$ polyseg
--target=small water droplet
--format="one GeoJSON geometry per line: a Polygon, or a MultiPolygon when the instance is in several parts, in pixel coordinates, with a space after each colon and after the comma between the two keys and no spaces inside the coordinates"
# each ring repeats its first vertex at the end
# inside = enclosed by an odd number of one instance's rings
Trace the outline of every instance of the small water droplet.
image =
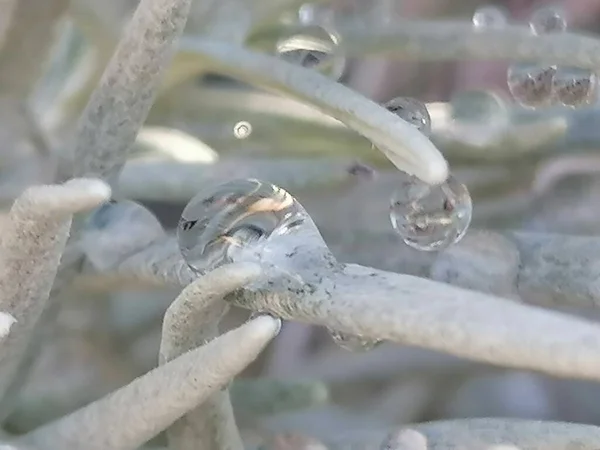
{"type": "Polygon", "coordinates": [[[443,249],[459,241],[467,231],[472,215],[472,204],[470,195],[466,187],[460,183],[451,175],[443,184],[435,186],[428,185],[414,177],[406,175],[391,199],[390,218],[393,227],[407,245],[416,249],[424,251],[433,251],[443,249]]]}
{"type": "Polygon", "coordinates": [[[245,139],[251,135],[252,131],[252,126],[249,122],[245,121],[240,121],[234,125],[234,136],[238,139],[245,139]]]}
{"type": "Polygon", "coordinates": [[[332,339],[339,347],[349,351],[357,352],[361,352],[370,350],[374,348],[382,342],[380,341],[367,339],[361,336],[342,333],[332,329],[328,329],[329,332],[332,339]]]}
{"type": "Polygon", "coordinates": [[[582,69],[574,67],[559,67],[553,79],[553,86],[554,94],[558,102],[565,106],[575,107],[592,104],[597,98],[598,81],[595,73],[587,69],[582,69]]]}
{"type": "Polygon", "coordinates": [[[551,105],[556,102],[553,92],[553,84],[555,75],[557,70],[556,66],[543,66],[525,63],[516,63],[509,66],[507,74],[507,83],[509,90],[516,102],[525,107],[532,108],[537,108],[551,105]]]}
{"type": "Polygon", "coordinates": [[[425,104],[419,100],[409,97],[397,97],[384,104],[385,108],[410,124],[414,126],[425,135],[429,134],[431,130],[431,117],[425,104]]]}
{"type": "Polygon", "coordinates": [[[196,195],[185,208],[180,219],[177,231],[178,241],[184,260],[195,273],[202,274],[227,263],[248,259],[259,261],[266,242],[271,235],[288,233],[302,225],[308,215],[302,207],[288,192],[277,186],[254,179],[234,180],[205,190],[196,195]]]}
{"type": "Polygon", "coordinates": [[[552,33],[559,33],[564,32],[567,28],[567,20],[566,13],[560,8],[553,6],[544,6],[534,11],[530,19],[529,25],[532,32],[537,35],[552,33]]]}
{"type": "Polygon", "coordinates": [[[478,8],[475,12],[472,19],[473,24],[476,29],[486,30],[493,29],[501,29],[505,27],[508,21],[507,15],[504,9],[491,5],[486,5],[478,8]]]}
{"type": "Polygon", "coordinates": [[[301,66],[305,68],[313,69],[337,81],[343,75],[346,65],[346,59],[342,56],[338,54],[338,40],[337,36],[329,32],[322,27],[318,26],[305,27],[303,32],[281,38],[276,45],[275,53],[282,59],[290,63],[301,66]]]}

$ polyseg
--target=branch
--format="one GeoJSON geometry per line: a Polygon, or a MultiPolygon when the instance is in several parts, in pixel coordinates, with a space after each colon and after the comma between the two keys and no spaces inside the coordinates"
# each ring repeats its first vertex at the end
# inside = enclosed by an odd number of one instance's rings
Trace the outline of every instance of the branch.
{"type": "MultiPolygon", "coordinates": [[[[234,304],[251,310],[269,312],[277,317],[320,325],[348,334],[357,334],[373,340],[384,340],[436,350],[478,361],[509,367],[535,370],[556,375],[600,380],[600,364],[594,356],[600,346],[600,328],[584,320],[413,276],[381,271],[366,267],[340,264],[332,257],[312,224],[295,233],[271,237],[268,263],[281,270],[266,272],[262,280],[227,297],[234,304]],[[301,283],[284,276],[285,272],[296,274],[301,283]],[[555,329],[564,330],[559,336],[555,329]]],[[[172,284],[186,285],[191,277],[182,259],[174,241],[164,240],[114,266],[108,272],[128,279],[165,280],[172,284]]]]}
{"type": "Polygon", "coordinates": [[[391,432],[382,443],[380,450],[427,450],[427,440],[425,436],[414,429],[406,428],[401,428],[401,429],[391,432]]]}
{"type": "MultiPolygon", "coordinates": [[[[0,49],[0,90],[14,97],[24,99],[29,95],[42,73],[50,48],[54,41],[53,34],[56,23],[64,14],[68,6],[68,0],[47,0],[41,3],[36,0],[19,0],[13,8],[10,23],[4,34],[4,42],[0,49]]],[[[11,17],[9,6],[8,15],[3,2],[2,7],[2,16],[11,17]]],[[[0,29],[0,42],[3,34],[0,29]]]]}
{"type": "MultiPolygon", "coordinates": [[[[202,277],[185,289],[171,305],[165,314],[163,325],[159,360],[162,365],[184,353],[202,345],[218,336],[218,323],[228,309],[228,305],[222,300],[227,294],[256,279],[261,273],[260,266],[244,264],[225,266],[202,277]]],[[[175,450],[191,450],[199,448],[210,450],[225,450],[244,449],[234,418],[228,391],[223,390],[215,393],[194,410],[189,412],[170,427],[167,433],[170,449],[175,450]]]]}
{"type": "Polygon", "coordinates": [[[0,244],[0,294],[0,309],[3,313],[11,315],[15,320],[10,333],[0,345],[0,395],[4,396],[11,383],[31,339],[32,334],[46,304],[68,236],[73,213],[90,209],[107,200],[110,196],[110,189],[102,182],[95,180],[79,179],[57,186],[38,186],[30,188],[16,200],[10,212],[8,222],[3,228],[0,244]]]}
{"type": "Polygon", "coordinates": [[[395,23],[393,27],[380,28],[372,27],[342,27],[338,30],[343,51],[350,56],[371,55],[387,55],[407,59],[411,58],[427,61],[507,59],[513,61],[533,61],[546,62],[550,61],[554,64],[592,69],[600,68],[600,40],[570,33],[534,35],[527,26],[508,25],[500,30],[478,30],[468,21],[459,22],[439,21],[404,20],[395,23]]]}
{"type": "MultiPolygon", "coordinates": [[[[600,436],[600,428],[596,426],[557,422],[547,422],[527,420],[490,418],[491,419],[472,419],[441,421],[410,425],[411,434],[418,433],[425,437],[429,448],[440,450],[450,450],[454,449],[471,450],[491,449],[495,446],[505,445],[528,450],[546,450],[550,448],[557,450],[568,450],[574,448],[585,450],[596,450],[600,436]]],[[[350,431],[344,436],[323,440],[330,450],[345,450],[349,448],[373,448],[376,443],[382,442],[384,433],[376,431],[350,431]]],[[[418,439],[422,442],[422,437],[418,439]]]]}
{"type": "MultiPolygon", "coordinates": [[[[146,118],[153,102],[163,73],[171,58],[174,44],[183,32],[190,6],[191,0],[141,0],[97,88],[93,93],[79,121],[76,135],[72,150],[73,165],[70,171],[75,175],[90,174],[111,178],[116,177],[127,157],[127,152],[132,146],[139,130],[146,118]]],[[[69,177],[70,173],[64,173],[60,175],[69,177]]]]}
{"type": "Polygon", "coordinates": [[[379,105],[348,88],[332,81],[319,73],[290,64],[274,57],[248,51],[228,44],[197,40],[182,40],[181,50],[190,52],[192,59],[204,69],[231,76],[252,85],[308,104],[337,119],[371,141],[398,169],[414,175],[426,182],[433,184],[441,183],[447,178],[448,172],[447,162],[431,142],[414,127],[379,105]]]}
{"type": "Polygon", "coordinates": [[[78,450],[83,448],[91,450],[134,450],[160,432],[229,383],[233,377],[254,360],[266,345],[279,332],[280,322],[268,316],[263,316],[219,337],[202,347],[187,353],[133,381],[128,385],[97,401],[69,415],[32,432],[20,440],[24,443],[41,448],[58,448],[66,450],[78,450]]]}
{"type": "Polygon", "coordinates": [[[316,189],[349,184],[356,179],[348,171],[351,165],[352,160],[332,160],[324,159],[315,161],[303,160],[241,159],[237,158],[222,161],[212,164],[197,164],[168,161],[131,161],[126,164],[120,176],[117,192],[125,198],[132,198],[140,200],[158,200],[170,202],[187,202],[201,190],[209,186],[223,182],[233,178],[254,178],[263,179],[289,190],[316,189]]]}

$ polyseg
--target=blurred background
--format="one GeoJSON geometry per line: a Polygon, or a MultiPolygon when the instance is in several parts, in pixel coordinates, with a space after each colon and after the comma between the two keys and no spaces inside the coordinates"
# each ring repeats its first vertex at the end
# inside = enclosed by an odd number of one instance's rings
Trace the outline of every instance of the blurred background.
{"type": "MultiPolygon", "coordinates": [[[[397,171],[363,138],[315,110],[291,100],[253,89],[230,79],[194,68],[193,42],[203,21],[193,15],[171,72],[136,145],[136,151],[124,173],[119,196],[135,200],[151,210],[168,230],[173,230],[187,201],[201,186],[241,177],[257,177],[287,188],[309,211],[338,260],[424,276],[436,255],[409,249],[392,230],[388,217],[389,199],[397,183],[397,171]]],[[[427,103],[432,119],[432,139],[449,160],[455,176],[469,187],[474,205],[472,229],[514,229],[588,235],[600,233],[600,137],[595,125],[599,107],[527,109],[514,104],[507,89],[506,76],[510,61],[424,62],[365,56],[347,59],[341,82],[379,103],[400,96],[411,96],[427,103]]],[[[600,425],[600,386],[592,383],[557,379],[530,373],[498,368],[414,348],[383,344],[368,352],[350,352],[335,345],[326,330],[298,323],[285,323],[279,336],[244,376],[320,382],[301,408],[254,414],[246,404],[234,404],[239,424],[248,438],[288,429],[316,436],[358,428],[385,428],[404,423],[462,417],[511,417],[570,421],[600,425]]],[[[112,391],[156,366],[162,315],[178,292],[169,289],[151,291],[71,292],[57,325],[47,331],[33,370],[19,396],[19,407],[7,421],[11,431],[23,432],[112,391]]],[[[68,19],[58,25],[52,55],[30,97],[29,106],[50,149],[61,147],[73,132],[77,119],[137,1],[72,0],[68,19]]],[[[20,136],[13,126],[0,129],[2,141],[18,143],[23,152],[0,155],[4,204],[26,185],[46,179],[49,159],[36,152],[34,138],[20,136]]],[[[476,9],[485,3],[472,0],[396,0],[387,20],[462,20],[468,25],[476,9]]],[[[570,31],[588,34],[600,32],[600,0],[570,0],[551,3],[565,10],[570,31]]],[[[377,27],[379,18],[369,13],[376,1],[336,0],[331,10],[357,19],[357,26],[377,27]]],[[[509,15],[509,22],[526,24],[533,11],[548,2],[525,0],[496,1],[509,15]]],[[[247,319],[248,311],[232,310],[223,326],[227,329],[247,319]]],[[[256,48],[265,52],[275,43],[255,36],[256,48]]]]}

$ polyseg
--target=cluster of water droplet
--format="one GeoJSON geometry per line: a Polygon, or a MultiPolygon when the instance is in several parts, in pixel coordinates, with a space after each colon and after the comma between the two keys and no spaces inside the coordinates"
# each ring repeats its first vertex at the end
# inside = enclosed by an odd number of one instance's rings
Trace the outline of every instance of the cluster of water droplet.
{"type": "Polygon", "coordinates": [[[184,209],[178,225],[177,234],[179,246],[185,261],[194,272],[200,275],[227,263],[245,260],[260,261],[269,238],[275,234],[284,234],[301,225],[307,216],[306,212],[301,206],[288,192],[274,185],[253,179],[243,179],[228,182],[205,190],[196,195],[184,209]]]}
{"type": "MultiPolygon", "coordinates": [[[[510,65],[507,72],[507,85],[515,101],[526,108],[541,108],[558,105],[573,107],[578,107],[590,104],[596,100],[598,83],[596,74],[591,70],[574,67],[559,67],[552,63],[542,64],[536,63],[518,62],[510,65]]],[[[540,35],[565,32],[567,28],[566,14],[561,9],[550,6],[546,6],[538,9],[531,16],[529,26],[533,35],[540,35]]],[[[492,6],[485,6],[476,10],[473,19],[474,26],[478,29],[500,29],[508,22],[506,13],[500,8],[492,6]]]]}
{"type": "MultiPolygon", "coordinates": [[[[390,218],[393,227],[407,245],[423,251],[429,251],[440,250],[460,240],[466,232],[470,223],[472,215],[472,202],[467,188],[456,180],[452,175],[442,184],[434,186],[429,185],[412,176],[400,175],[400,185],[391,197],[390,218]]],[[[431,132],[431,118],[425,104],[414,98],[400,97],[391,100],[383,105],[388,110],[407,122],[426,135],[431,132]]]]}

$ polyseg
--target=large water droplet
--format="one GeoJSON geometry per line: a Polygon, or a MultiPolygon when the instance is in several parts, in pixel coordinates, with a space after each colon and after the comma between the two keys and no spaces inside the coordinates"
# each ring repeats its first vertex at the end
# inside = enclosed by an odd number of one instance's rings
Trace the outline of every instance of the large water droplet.
{"type": "Polygon", "coordinates": [[[475,12],[472,19],[473,24],[476,29],[486,30],[493,29],[501,29],[506,26],[508,21],[506,11],[499,7],[491,5],[486,5],[478,8],[475,12]]]}
{"type": "Polygon", "coordinates": [[[508,87],[513,97],[520,105],[530,108],[536,108],[548,106],[555,102],[555,98],[553,94],[553,84],[555,75],[557,70],[556,66],[542,66],[525,63],[515,63],[508,68],[507,79],[508,87]]]}
{"type": "Polygon", "coordinates": [[[590,70],[573,67],[559,67],[553,79],[553,90],[557,101],[563,105],[572,107],[576,107],[590,104],[596,101],[597,95],[598,80],[596,74],[590,70]]]}
{"type": "Polygon", "coordinates": [[[338,53],[338,40],[337,36],[329,32],[322,27],[318,26],[311,26],[305,28],[302,32],[281,38],[277,43],[275,51],[278,56],[288,62],[307,68],[313,69],[337,81],[343,75],[346,65],[346,59],[338,53]]]}
{"type": "Polygon", "coordinates": [[[361,336],[342,333],[331,329],[328,330],[332,339],[339,347],[349,351],[360,352],[367,351],[372,349],[381,343],[381,341],[375,341],[367,339],[361,336]]]}
{"type": "Polygon", "coordinates": [[[407,245],[416,249],[424,251],[431,251],[440,250],[459,241],[467,231],[472,215],[472,202],[467,188],[451,175],[442,185],[430,186],[412,176],[405,176],[391,200],[390,217],[393,227],[407,245]]]}
{"type": "Polygon", "coordinates": [[[567,20],[566,13],[560,8],[552,6],[545,6],[534,11],[530,19],[529,25],[532,32],[537,35],[552,33],[559,33],[564,32],[567,28],[567,20]]]}
{"type": "Polygon", "coordinates": [[[245,260],[260,261],[264,247],[269,237],[275,234],[284,234],[294,230],[302,224],[308,216],[304,209],[288,192],[277,186],[253,179],[231,181],[205,190],[196,195],[185,208],[180,219],[177,231],[179,246],[185,261],[195,273],[202,274],[230,262],[245,260]]]}
{"type": "Polygon", "coordinates": [[[431,130],[431,118],[426,106],[424,103],[414,98],[408,97],[397,97],[384,104],[385,108],[407,122],[411,124],[424,134],[429,134],[431,130]]]}

